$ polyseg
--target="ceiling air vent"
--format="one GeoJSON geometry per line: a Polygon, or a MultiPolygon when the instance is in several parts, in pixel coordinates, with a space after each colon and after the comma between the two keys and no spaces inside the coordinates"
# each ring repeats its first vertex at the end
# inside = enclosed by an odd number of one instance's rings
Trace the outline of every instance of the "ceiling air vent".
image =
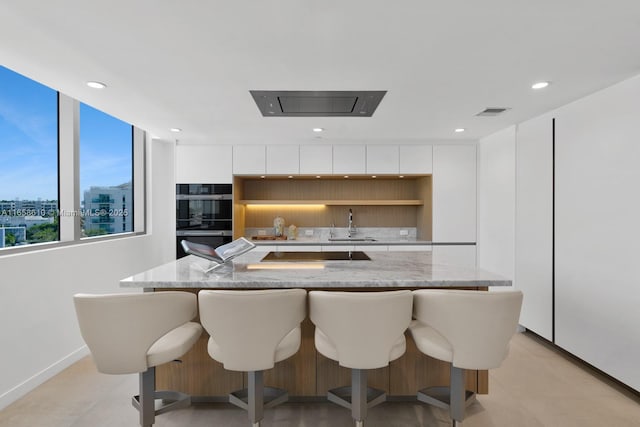
{"type": "Polygon", "coordinates": [[[263,91],[251,90],[251,94],[263,116],[268,117],[371,117],[387,91],[263,91]]]}
{"type": "Polygon", "coordinates": [[[496,116],[501,114],[510,109],[510,108],[493,107],[489,107],[477,114],[475,115],[478,116],[482,116],[480,117],[487,116],[496,116]]]}

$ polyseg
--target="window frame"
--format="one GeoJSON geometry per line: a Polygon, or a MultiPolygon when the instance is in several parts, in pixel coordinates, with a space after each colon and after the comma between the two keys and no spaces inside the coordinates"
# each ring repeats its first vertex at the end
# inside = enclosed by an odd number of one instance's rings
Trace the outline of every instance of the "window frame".
{"type": "Polygon", "coordinates": [[[146,157],[147,133],[132,124],[132,179],[133,199],[132,203],[133,211],[133,231],[89,237],[82,237],[80,211],[80,164],[79,160],[80,140],[79,128],[80,110],[80,101],[58,92],[58,198],[58,240],[49,242],[37,243],[27,245],[10,247],[0,249],[0,257],[11,254],[31,252],[45,249],[117,239],[127,238],[147,233],[146,218],[146,157]]]}

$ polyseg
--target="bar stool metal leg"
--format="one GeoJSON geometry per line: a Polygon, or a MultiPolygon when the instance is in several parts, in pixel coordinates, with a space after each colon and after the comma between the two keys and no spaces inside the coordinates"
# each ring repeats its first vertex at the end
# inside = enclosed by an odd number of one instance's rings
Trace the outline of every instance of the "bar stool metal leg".
{"type": "Polygon", "coordinates": [[[368,403],[367,394],[367,371],[360,369],[352,369],[352,403],[351,401],[352,416],[355,421],[357,427],[362,427],[367,414],[368,403]]]}
{"type": "Polygon", "coordinates": [[[450,417],[452,418],[454,427],[461,426],[465,415],[465,408],[467,405],[467,400],[465,384],[464,370],[451,365],[450,374],[450,417]]]}
{"type": "Polygon", "coordinates": [[[155,421],[155,368],[150,366],[146,371],[139,374],[139,413],[140,425],[143,427],[151,427],[155,421]]]}
{"type": "Polygon", "coordinates": [[[263,416],[264,396],[263,371],[252,371],[248,373],[248,407],[249,417],[254,427],[259,427],[263,416]]]}

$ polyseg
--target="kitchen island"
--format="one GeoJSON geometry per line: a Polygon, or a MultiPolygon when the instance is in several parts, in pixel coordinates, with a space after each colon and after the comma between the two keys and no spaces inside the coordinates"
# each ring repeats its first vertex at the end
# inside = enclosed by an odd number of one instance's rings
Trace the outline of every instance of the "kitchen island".
{"type": "MultiPolygon", "coordinates": [[[[124,279],[120,283],[122,287],[142,288],[149,291],[182,290],[196,293],[201,289],[245,289],[292,288],[365,291],[399,289],[440,288],[461,288],[482,291],[491,286],[511,286],[511,281],[495,274],[479,269],[444,263],[432,263],[431,252],[367,252],[368,260],[324,261],[289,261],[279,253],[276,261],[262,261],[268,252],[253,250],[210,272],[204,272],[211,266],[210,261],[192,256],[185,257],[124,279]]],[[[313,340],[315,328],[307,318],[302,324],[302,344],[299,352],[265,373],[265,384],[287,389],[292,398],[325,397],[326,390],[350,383],[350,371],[316,352],[313,340]]],[[[224,370],[221,365],[210,358],[207,352],[208,335],[204,334],[192,350],[184,356],[181,363],[172,363],[157,368],[157,387],[190,393],[195,401],[209,401],[224,400],[228,392],[245,387],[246,379],[243,373],[224,370]]],[[[448,364],[436,360],[423,355],[417,350],[409,334],[407,334],[407,353],[384,368],[373,370],[369,376],[369,385],[385,390],[391,396],[413,398],[417,390],[431,385],[448,385],[448,364]]],[[[467,388],[482,393],[488,393],[488,380],[486,371],[467,371],[467,388]]]]}

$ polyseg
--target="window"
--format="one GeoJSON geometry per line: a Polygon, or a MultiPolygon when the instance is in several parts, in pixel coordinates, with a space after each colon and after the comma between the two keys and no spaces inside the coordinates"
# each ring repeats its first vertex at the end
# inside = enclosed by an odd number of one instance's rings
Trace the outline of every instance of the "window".
{"type": "Polygon", "coordinates": [[[81,223],[82,237],[87,237],[133,231],[133,129],[131,125],[84,104],[80,104],[80,196],[83,215],[81,223]]]}
{"type": "Polygon", "coordinates": [[[0,248],[25,245],[59,240],[58,203],[58,95],[56,91],[14,72],[0,65],[0,248]]]}
{"type": "Polygon", "coordinates": [[[30,244],[50,242],[78,242],[85,237],[144,231],[144,158],[145,132],[126,123],[10,70],[0,65],[0,251],[5,253],[27,251],[30,244]],[[140,207],[134,217],[134,202],[140,207]]]}

